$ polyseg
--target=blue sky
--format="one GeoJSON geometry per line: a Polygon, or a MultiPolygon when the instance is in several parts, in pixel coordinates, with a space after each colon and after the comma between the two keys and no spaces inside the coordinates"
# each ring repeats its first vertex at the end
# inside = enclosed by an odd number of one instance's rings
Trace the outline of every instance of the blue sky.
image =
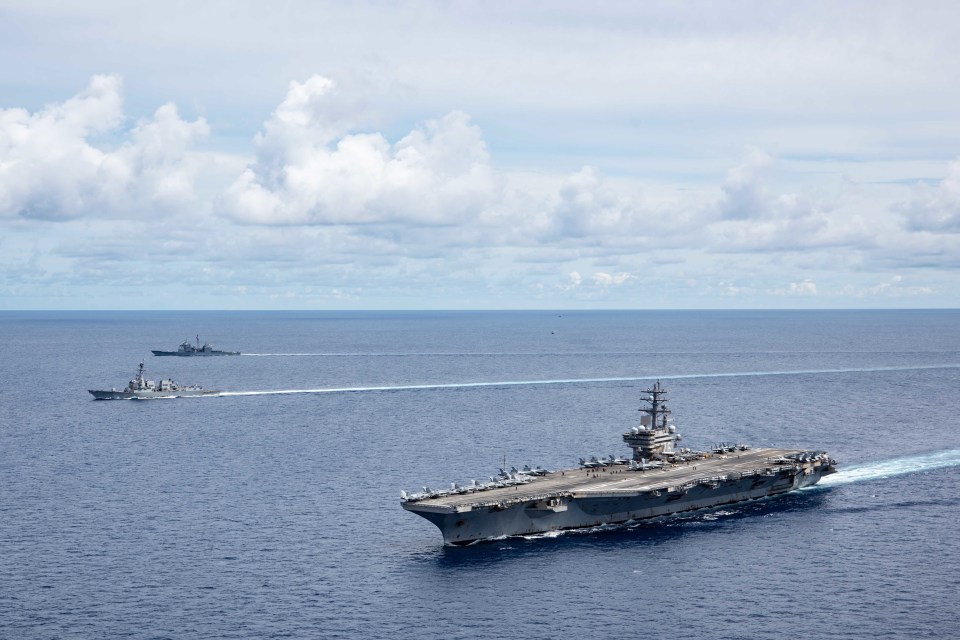
{"type": "Polygon", "coordinates": [[[960,290],[960,7],[952,2],[844,2],[447,3],[183,2],[148,3],[7,1],[0,8],[0,309],[756,308],[957,307],[960,290]]]}

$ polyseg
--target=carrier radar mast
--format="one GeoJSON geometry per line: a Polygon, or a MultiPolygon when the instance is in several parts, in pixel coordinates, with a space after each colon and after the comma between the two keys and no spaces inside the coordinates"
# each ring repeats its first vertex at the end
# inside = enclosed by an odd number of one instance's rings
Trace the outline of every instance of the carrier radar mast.
{"type": "Polygon", "coordinates": [[[674,450],[674,443],[680,437],[676,435],[676,428],[668,423],[671,412],[666,403],[666,393],[658,379],[651,389],[644,390],[642,398],[649,406],[640,408],[641,413],[647,414],[642,417],[640,425],[623,434],[623,438],[627,445],[633,449],[633,459],[638,462],[663,459],[666,454],[672,454],[674,450]]]}

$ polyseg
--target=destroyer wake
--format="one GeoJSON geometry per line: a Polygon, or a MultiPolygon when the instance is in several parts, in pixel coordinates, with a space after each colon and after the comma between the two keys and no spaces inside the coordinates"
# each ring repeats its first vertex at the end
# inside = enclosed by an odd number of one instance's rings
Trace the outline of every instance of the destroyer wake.
{"type": "Polygon", "coordinates": [[[326,388],[221,392],[219,396],[239,396],[307,394],[431,390],[543,385],[585,384],[619,382],[722,378],[832,374],[954,369],[960,368],[960,364],[943,364],[890,367],[820,369],[785,371],[766,371],[661,375],[618,377],[533,380],[447,383],[407,385],[367,386],[326,388]]]}

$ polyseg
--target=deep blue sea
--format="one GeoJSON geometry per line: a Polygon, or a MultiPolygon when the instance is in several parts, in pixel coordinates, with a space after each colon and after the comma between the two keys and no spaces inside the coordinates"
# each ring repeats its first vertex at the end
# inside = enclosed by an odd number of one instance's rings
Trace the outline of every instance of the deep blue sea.
{"type": "Polygon", "coordinates": [[[960,311],[660,312],[1,312],[0,327],[0,638],[870,638],[960,638],[960,311]],[[399,491],[486,478],[506,464],[572,467],[580,456],[628,454],[620,435],[638,422],[639,391],[661,377],[686,447],[705,447],[719,441],[827,449],[843,469],[820,487],[769,500],[624,527],[446,548],[433,524],[399,508],[399,491]],[[97,403],[86,390],[124,386],[142,359],[150,376],[222,389],[223,397],[97,403]],[[219,348],[244,351],[242,357],[153,358],[150,349],[170,349],[197,335],[219,348]]]}

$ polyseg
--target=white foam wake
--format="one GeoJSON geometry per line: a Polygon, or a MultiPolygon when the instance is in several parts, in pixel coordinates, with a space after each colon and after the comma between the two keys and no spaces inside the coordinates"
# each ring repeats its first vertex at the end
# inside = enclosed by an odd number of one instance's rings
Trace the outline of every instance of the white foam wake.
{"type": "Polygon", "coordinates": [[[937,469],[948,467],[960,466],[960,449],[950,450],[896,459],[863,464],[841,469],[836,473],[822,479],[816,486],[825,487],[842,485],[937,469]]]}
{"type": "MultiPolygon", "coordinates": [[[[487,357],[498,356],[513,357],[517,356],[530,357],[633,356],[696,355],[704,355],[699,351],[627,351],[623,350],[607,351],[588,350],[590,351],[427,351],[328,352],[269,352],[261,353],[245,352],[238,355],[260,357],[294,357],[298,356],[321,357],[383,357],[387,358],[410,357],[487,357]]],[[[827,354],[861,354],[866,353],[861,351],[827,350],[822,351],[768,350],[758,351],[717,351],[710,354],[715,356],[728,355],[773,355],[777,354],[804,355],[827,354]]],[[[872,354],[890,354],[903,355],[903,352],[887,351],[871,351],[872,354]]],[[[913,353],[943,353],[942,352],[910,352],[913,353]]]]}
{"type": "Polygon", "coordinates": [[[919,365],[913,366],[779,371],[766,371],[661,375],[618,377],[533,380],[449,383],[407,385],[370,386],[250,391],[222,392],[220,396],[241,396],[365,392],[455,389],[536,385],[579,384],[657,380],[776,376],[829,374],[840,373],[858,373],[947,369],[960,369],[960,364],[943,364],[941,365],[919,365]]]}
{"type": "Polygon", "coordinates": [[[382,357],[386,358],[395,357],[451,357],[478,356],[484,357],[495,356],[562,356],[567,355],[574,356],[597,355],[649,355],[644,353],[623,353],[619,352],[611,353],[596,352],[568,353],[511,352],[306,352],[300,353],[292,352],[290,353],[243,353],[244,356],[269,357],[382,357]]]}

